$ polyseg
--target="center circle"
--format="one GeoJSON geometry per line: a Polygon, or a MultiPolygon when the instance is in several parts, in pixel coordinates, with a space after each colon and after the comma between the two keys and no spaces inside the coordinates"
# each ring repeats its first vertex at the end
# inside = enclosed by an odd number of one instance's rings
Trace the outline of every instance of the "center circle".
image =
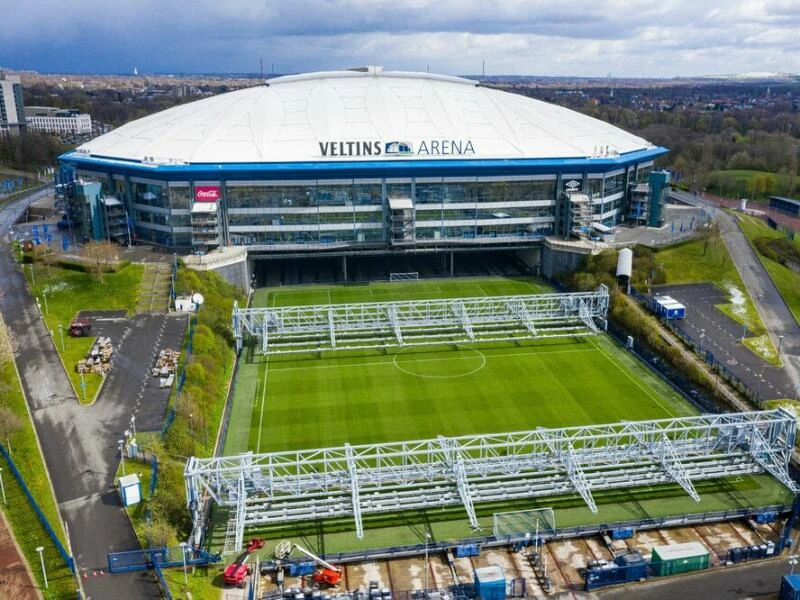
{"type": "Polygon", "coordinates": [[[485,355],[477,349],[464,346],[458,346],[459,352],[450,352],[446,355],[439,353],[427,354],[423,353],[415,354],[405,354],[406,350],[414,351],[410,348],[404,349],[394,355],[393,364],[397,369],[406,374],[427,379],[453,379],[468,376],[477,372],[484,368],[487,360],[485,355]]]}

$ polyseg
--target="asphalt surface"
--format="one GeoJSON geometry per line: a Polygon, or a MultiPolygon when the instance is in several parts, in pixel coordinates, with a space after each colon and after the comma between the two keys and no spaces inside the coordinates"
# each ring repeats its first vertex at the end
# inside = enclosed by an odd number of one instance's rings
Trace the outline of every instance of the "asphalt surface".
{"type": "Polygon", "coordinates": [[[783,336],[781,347],[781,357],[784,363],[784,370],[794,390],[800,390],[800,328],[768,274],[747,240],[736,224],[735,217],[704,202],[700,198],[686,192],[672,191],[671,195],[693,205],[702,205],[714,210],[714,214],[719,219],[722,237],[741,276],[750,297],[753,301],[775,346],[779,345],[779,337],[783,336]]]}
{"type": "Polygon", "coordinates": [[[785,559],[781,558],[703,572],[685,574],[657,581],[651,580],[644,584],[623,587],[615,589],[611,588],[597,594],[601,600],[688,600],[698,598],[705,600],[740,600],[748,598],[763,599],[777,599],[780,588],[781,578],[789,572],[789,567],[785,559]]]}
{"type": "MultiPolygon", "coordinates": [[[[113,481],[118,461],[117,441],[130,423],[131,408],[104,394],[90,408],[79,405],[34,301],[17,266],[12,259],[9,246],[4,242],[0,248],[0,307],[8,324],[16,333],[20,351],[17,362],[23,386],[76,562],[87,599],[129,598],[138,599],[160,598],[160,590],[149,572],[114,575],[94,575],[107,568],[107,552],[139,548],[138,541],[120,503],[113,481]]],[[[5,241],[9,227],[25,207],[20,203],[0,209],[0,236],[5,241]]]]}
{"type": "Polygon", "coordinates": [[[697,284],[669,285],[655,287],[656,294],[667,294],[687,306],[686,318],[673,321],[675,326],[694,339],[697,344],[701,343],[701,336],[704,351],[712,353],[715,359],[757,393],[764,400],[792,397],[794,389],[784,369],[773,366],[757,356],[740,342],[744,331],[743,326],[718,309],[714,305],[729,303],[728,294],[713,284],[697,284]]]}

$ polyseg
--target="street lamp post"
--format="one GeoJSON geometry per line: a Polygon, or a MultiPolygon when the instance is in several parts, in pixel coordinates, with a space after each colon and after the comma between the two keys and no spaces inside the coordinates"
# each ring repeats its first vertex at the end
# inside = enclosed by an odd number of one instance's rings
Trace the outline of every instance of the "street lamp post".
{"type": "Polygon", "coordinates": [[[747,323],[743,324],[743,332],[741,340],[743,342],[747,335],[747,323]]]}
{"type": "Polygon", "coordinates": [[[779,357],[780,357],[782,344],[784,337],[783,335],[779,335],[779,342],[777,352],[779,357]]]}
{"type": "Polygon", "coordinates": [[[43,575],[45,587],[47,589],[49,588],[47,578],[46,570],[44,561],[43,556],[44,546],[39,546],[35,548],[40,557],[40,559],[43,575]]]}
{"type": "Polygon", "coordinates": [[[130,420],[131,428],[133,435],[134,439],[136,437],[135,420],[135,415],[132,414],[130,420]]]}
{"type": "Polygon", "coordinates": [[[179,544],[182,550],[183,571],[184,575],[184,584],[188,586],[188,581],[186,563],[186,552],[188,544],[184,540],[179,544]]]}
{"type": "Polygon", "coordinates": [[[43,289],[42,294],[44,301],[45,310],[45,314],[49,315],[49,312],[47,298],[47,292],[43,289]]]}
{"type": "Polygon", "coordinates": [[[798,560],[797,555],[791,555],[787,560],[787,561],[790,566],[790,575],[792,575],[796,564],[798,563],[798,560]]]}
{"type": "Polygon", "coordinates": [[[0,491],[2,491],[3,502],[6,506],[7,505],[7,501],[6,494],[2,477],[2,468],[0,468],[0,491]]]}
{"type": "Polygon", "coordinates": [[[124,448],[125,440],[120,439],[118,442],[119,452],[120,450],[121,462],[122,474],[125,475],[126,473],[125,474],[124,448]]]}
{"type": "Polygon", "coordinates": [[[701,329],[701,332],[699,340],[700,340],[699,353],[702,359],[703,352],[703,348],[705,333],[705,329],[701,329]]]}
{"type": "Polygon", "coordinates": [[[36,286],[35,281],[34,268],[33,264],[30,264],[31,281],[33,286],[36,286]]]}
{"type": "Polygon", "coordinates": [[[62,353],[66,352],[65,351],[64,339],[63,332],[63,325],[59,324],[60,339],[61,341],[62,353]]]}

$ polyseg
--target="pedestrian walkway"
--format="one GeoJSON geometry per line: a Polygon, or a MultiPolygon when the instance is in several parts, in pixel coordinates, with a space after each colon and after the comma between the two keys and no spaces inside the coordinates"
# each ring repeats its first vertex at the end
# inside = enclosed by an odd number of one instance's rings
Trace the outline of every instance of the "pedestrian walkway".
{"type": "Polygon", "coordinates": [[[153,314],[160,314],[168,312],[169,308],[171,277],[171,264],[163,262],[149,262],[144,264],[144,272],[140,286],[136,304],[136,314],[148,313],[153,314]]]}

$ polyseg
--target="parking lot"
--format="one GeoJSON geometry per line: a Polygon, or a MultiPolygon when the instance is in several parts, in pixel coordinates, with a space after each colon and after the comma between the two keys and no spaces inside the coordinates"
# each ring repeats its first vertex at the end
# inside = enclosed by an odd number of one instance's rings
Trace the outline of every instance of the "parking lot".
{"type": "Polygon", "coordinates": [[[159,387],[159,378],[151,375],[151,369],[155,362],[159,350],[166,348],[180,350],[187,324],[187,315],[139,314],[129,318],[111,311],[98,312],[86,312],[79,315],[92,317],[94,335],[109,337],[114,347],[113,366],[98,396],[98,403],[111,402],[127,408],[136,416],[135,423],[137,431],[159,431],[162,427],[166,409],[172,387],[159,387]]]}
{"type": "MultiPolygon", "coordinates": [[[[715,305],[731,303],[731,299],[727,293],[713,284],[703,283],[699,284],[665,285],[654,288],[657,294],[669,295],[686,306],[686,318],[674,321],[675,326],[695,340],[699,344],[702,337],[702,347],[704,351],[712,353],[714,358],[751,388],[757,392],[762,399],[791,398],[794,392],[789,378],[782,368],[775,367],[759,357],[740,342],[745,331],[744,327],[719,310],[715,305]]],[[[732,295],[736,295],[735,289],[732,295]]]]}

